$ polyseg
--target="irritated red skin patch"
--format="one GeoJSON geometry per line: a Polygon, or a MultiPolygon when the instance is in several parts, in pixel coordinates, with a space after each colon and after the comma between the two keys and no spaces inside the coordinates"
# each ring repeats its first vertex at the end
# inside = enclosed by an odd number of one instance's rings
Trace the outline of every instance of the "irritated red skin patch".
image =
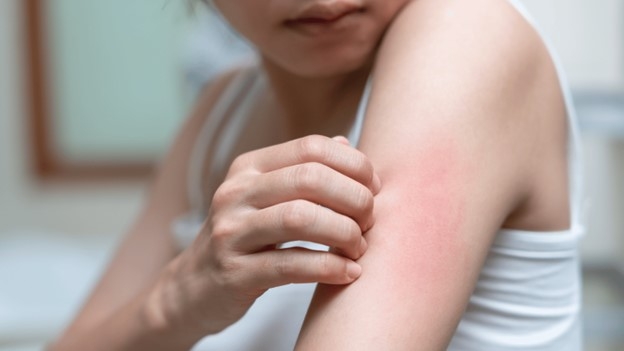
{"type": "MultiPolygon", "coordinates": [[[[380,150],[373,150],[371,159],[376,166],[384,187],[375,199],[375,211],[376,223],[366,235],[369,245],[368,250],[359,261],[363,269],[361,277],[350,285],[340,286],[321,285],[317,290],[312,307],[313,314],[308,315],[306,323],[313,323],[317,318],[338,321],[340,330],[348,330],[352,320],[357,320],[356,325],[366,332],[371,331],[381,346],[386,340],[397,339],[392,333],[404,333],[406,328],[418,333],[417,324],[408,327],[396,325],[397,321],[420,323],[428,319],[440,326],[458,322],[454,319],[461,314],[460,310],[448,314],[446,319],[440,316],[433,318],[435,314],[446,309],[456,301],[458,294],[466,295],[472,287],[462,284],[464,274],[470,270],[468,255],[469,246],[465,237],[467,218],[467,181],[476,175],[467,164],[466,152],[451,138],[441,139],[439,133],[428,142],[420,141],[424,146],[418,153],[398,146],[393,150],[393,155],[382,155],[380,150]],[[384,298],[380,304],[374,299],[384,298]]],[[[455,303],[457,309],[463,309],[463,305],[455,303]]],[[[420,335],[423,339],[434,335],[420,335]]],[[[356,331],[346,331],[347,335],[356,331]]]]}
{"type": "Polygon", "coordinates": [[[415,284],[415,288],[421,289],[425,288],[422,284],[430,285],[444,279],[450,269],[458,269],[458,262],[466,261],[456,256],[465,254],[465,245],[461,236],[462,226],[465,221],[466,195],[464,189],[469,174],[465,159],[461,155],[461,150],[452,139],[435,139],[420,154],[400,155],[401,159],[409,160],[401,165],[402,169],[400,174],[389,172],[381,177],[385,187],[376,200],[376,214],[378,231],[373,230],[369,239],[370,251],[386,251],[378,254],[388,257],[387,266],[402,272],[393,272],[392,276],[402,278],[393,282],[395,284],[415,284]]]}

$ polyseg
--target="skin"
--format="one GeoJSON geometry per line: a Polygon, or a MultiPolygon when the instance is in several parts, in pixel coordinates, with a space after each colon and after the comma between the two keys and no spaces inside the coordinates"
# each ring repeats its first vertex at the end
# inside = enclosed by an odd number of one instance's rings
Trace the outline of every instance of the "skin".
{"type": "Polygon", "coordinates": [[[292,0],[223,0],[214,2],[229,22],[258,47],[267,85],[254,102],[252,123],[246,126],[221,175],[207,181],[206,196],[212,199],[211,214],[194,244],[182,253],[176,249],[169,231],[171,221],[190,210],[186,197],[188,159],[197,132],[234,73],[226,73],[206,90],[163,163],[145,207],[80,314],[50,350],[155,350],[188,349],[204,335],[218,332],[240,318],[259,295],[272,287],[294,282],[321,282],[298,340],[297,349],[375,350],[379,349],[444,350],[465,307],[495,232],[502,227],[535,230],[554,230],[568,227],[565,148],[565,115],[555,70],[538,36],[505,2],[496,0],[457,1],[445,0],[361,0],[367,11],[353,20],[358,24],[340,35],[311,38],[295,33],[281,24],[303,7],[303,2],[292,0]],[[343,138],[320,137],[344,134],[351,126],[363,86],[373,70],[373,90],[359,150],[347,145],[343,138]],[[313,238],[334,248],[328,253],[274,249],[280,242],[313,238]],[[347,271],[357,261],[353,274],[347,271]]]}
{"type": "Polygon", "coordinates": [[[565,115],[553,65],[536,33],[506,2],[483,0],[468,2],[424,0],[411,3],[395,21],[380,51],[374,77],[377,90],[373,93],[360,148],[372,161],[385,186],[375,200],[376,225],[365,234],[370,249],[359,261],[364,271],[359,280],[346,287],[319,286],[299,339],[297,350],[445,350],[468,302],[491,243],[500,227],[544,230],[568,228],[565,155],[565,115]],[[549,186],[548,195],[539,192],[549,186]]]}
{"type": "Polygon", "coordinates": [[[366,8],[366,13],[358,14],[356,26],[343,34],[331,33],[321,37],[307,37],[285,27],[283,22],[299,13],[308,2],[288,0],[272,0],[268,1],[238,0],[234,1],[218,0],[213,2],[229,23],[258,48],[261,56],[263,68],[269,77],[271,91],[274,96],[279,110],[285,117],[296,135],[305,135],[317,133],[327,126],[336,131],[342,132],[350,126],[364,85],[373,64],[377,48],[384,33],[394,17],[408,1],[404,0],[358,0],[353,2],[360,4],[366,8]]]}

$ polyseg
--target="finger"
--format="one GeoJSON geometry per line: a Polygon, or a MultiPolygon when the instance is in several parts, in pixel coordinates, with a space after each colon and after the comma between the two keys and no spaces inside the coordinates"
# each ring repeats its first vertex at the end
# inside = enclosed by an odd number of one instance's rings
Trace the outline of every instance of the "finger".
{"type": "Polygon", "coordinates": [[[350,141],[345,137],[341,135],[340,136],[336,136],[332,138],[334,140],[344,145],[350,146],[350,141]]]}
{"type": "Polygon", "coordinates": [[[375,178],[373,166],[366,156],[358,150],[350,146],[323,136],[314,135],[250,152],[238,157],[232,165],[231,169],[235,170],[250,167],[261,173],[268,172],[302,163],[315,162],[323,164],[349,177],[370,188],[375,193],[379,190],[375,188],[375,178]]]}
{"type": "Polygon", "coordinates": [[[255,178],[253,190],[248,196],[249,203],[257,208],[266,208],[277,204],[298,199],[304,199],[319,204],[339,213],[353,218],[360,226],[363,232],[367,230],[372,226],[373,218],[374,196],[370,189],[348,177],[320,163],[306,163],[284,168],[261,175],[255,178]]]}
{"type": "Polygon", "coordinates": [[[379,194],[379,191],[380,193],[382,187],[382,183],[380,177],[376,174],[378,173],[374,172],[373,177],[372,190],[375,195],[379,194]]]}
{"type": "Polygon", "coordinates": [[[253,228],[253,231],[243,231],[232,244],[232,248],[241,252],[252,252],[261,250],[267,247],[294,241],[304,241],[313,242],[338,249],[340,254],[353,259],[357,259],[363,255],[367,248],[367,244],[357,223],[350,218],[339,214],[329,209],[304,200],[297,200],[280,204],[258,211],[253,212],[246,221],[246,228],[253,228]]]}
{"type": "MultiPolygon", "coordinates": [[[[373,176],[372,187],[371,189],[375,195],[377,195],[381,189],[381,182],[379,177],[376,172],[373,172],[373,176]]],[[[331,138],[334,140],[344,145],[349,146],[351,145],[349,140],[345,137],[341,135],[331,138]]]]}
{"type": "Polygon", "coordinates": [[[294,283],[311,283],[315,282],[336,285],[349,284],[358,278],[361,274],[361,267],[354,261],[329,252],[309,250],[302,248],[289,248],[272,250],[250,255],[245,258],[249,266],[257,268],[248,271],[246,279],[254,286],[264,289],[294,283]]]}

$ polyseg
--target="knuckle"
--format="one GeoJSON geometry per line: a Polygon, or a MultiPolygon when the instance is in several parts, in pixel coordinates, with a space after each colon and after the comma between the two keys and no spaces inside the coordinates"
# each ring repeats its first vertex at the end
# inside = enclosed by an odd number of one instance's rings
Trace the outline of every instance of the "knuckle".
{"type": "Polygon", "coordinates": [[[230,191],[228,186],[227,181],[223,183],[222,183],[216,190],[213,195],[211,205],[215,207],[219,207],[223,206],[229,201],[230,197],[230,191]]]}
{"type": "Polygon", "coordinates": [[[213,220],[211,224],[211,230],[210,237],[211,235],[211,240],[216,242],[217,246],[224,243],[224,241],[228,241],[237,231],[237,227],[236,221],[229,220],[225,219],[220,219],[218,220],[213,220]]]}
{"type": "Polygon", "coordinates": [[[299,155],[302,160],[309,160],[324,159],[327,154],[327,138],[319,135],[311,135],[300,139],[298,145],[299,150],[299,155]]]}
{"type": "Polygon", "coordinates": [[[356,210],[362,213],[367,214],[373,211],[374,204],[374,198],[372,193],[368,189],[363,187],[359,187],[354,194],[354,203],[356,210]]]}
{"type": "Polygon", "coordinates": [[[296,274],[296,269],[292,258],[288,255],[283,255],[280,259],[273,263],[272,267],[279,276],[290,277],[296,274]]]}
{"type": "Polygon", "coordinates": [[[218,208],[224,206],[228,203],[230,197],[229,196],[225,187],[223,183],[222,185],[218,187],[216,191],[214,193],[212,198],[211,205],[214,208],[218,208]]]}
{"type": "Polygon", "coordinates": [[[297,200],[286,204],[283,206],[280,217],[280,221],[283,228],[287,230],[297,230],[311,225],[315,222],[316,218],[315,210],[311,209],[308,203],[302,200],[297,200]]]}
{"type": "Polygon", "coordinates": [[[369,159],[362,153],[358,153],[358,157],[354,158],[355,162],[354,168],[358,175],[367,182],[371,182],[373,178],[374,174],[374,169],[369,159]]]}
{"type": "Polygon", "coordinates": [[[292,179],[295,190],[303,192],[310,191],[321,182],[322,178],[322,172],[320,164],[316,163],[305,163],[294,168],[293,171],[293,179],[292,179]]]}
{"type": "Polygon", "coordinates": [[[230,290],[235,290],[239,283],[240,282],[239,273],[242,269],[241,264],[232,258],[220,257],[214,260],[213,268],[214,276],[213,280],[222,288],[230,290]]]}
{"type": "Polygon", "coordinates": [[[236,157],[235,157],[230,166],[230,171],[233,172],[237,172],[242,170],[246,168],[250,163],[249,158],[250,160],[250,152],[249,152],[241,154],[236,157]]]}
{"type": "Polygon", "coordinates": [[[318,255],[317,262],[318,275],[325,279],[330,278],[336,274],[336,268],[334,263],[329,254],[318,255]]]}
{"type": "Polygon", "coordinates": [[[354,221],[349,219],[345,221],[344,227],[343,231],[346,243],[353,245],[359,245],[361,238],[362,234],[359,226],[354,221]]]}
{"type": "Polygon", "coordinates": [[[225,180],[217,189],[213,195],[212,204],[213,206],[218,207],[225,206],[235,200],[241,197],[245,187],[239,182],[232,180],[225,180]]]}

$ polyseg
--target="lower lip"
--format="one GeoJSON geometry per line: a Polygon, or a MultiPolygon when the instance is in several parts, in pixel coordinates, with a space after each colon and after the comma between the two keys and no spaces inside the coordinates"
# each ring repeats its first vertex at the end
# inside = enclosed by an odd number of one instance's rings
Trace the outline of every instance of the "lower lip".
{"type": "Polygon", "coordinates": [[[284,25],[302,34],[310,36],[317,36],[327,34],[335,34],[335,32],[345,29],[352,23],[352,20],[363,12],[361,9],[356,11],[352,11],[331,20],[322,20],[308,19],[287,21],[284,25]]]}

